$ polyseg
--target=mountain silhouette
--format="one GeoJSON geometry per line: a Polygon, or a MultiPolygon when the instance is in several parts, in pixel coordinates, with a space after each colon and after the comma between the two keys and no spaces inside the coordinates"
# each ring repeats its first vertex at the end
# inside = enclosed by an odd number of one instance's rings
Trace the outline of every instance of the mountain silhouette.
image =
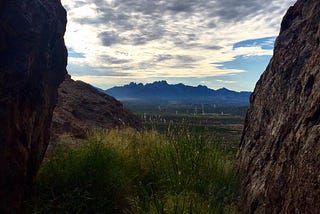
{"type": "Polygon", "coordinates": [[[130,82],[132,83],[122,86],[117,86],[104,91],[106,93],[124,102],[146,104],[214,104],[222,106],[240,106],[249,105],[249,99],[251,92],[238,92],[223,88],[216,90],[211,89],[206,86],[200,85],[196,87],[185,85],[181,83],[177,84],[168,84],[167,81],[158,81],[146,84],[138,83],[130,82]]]}

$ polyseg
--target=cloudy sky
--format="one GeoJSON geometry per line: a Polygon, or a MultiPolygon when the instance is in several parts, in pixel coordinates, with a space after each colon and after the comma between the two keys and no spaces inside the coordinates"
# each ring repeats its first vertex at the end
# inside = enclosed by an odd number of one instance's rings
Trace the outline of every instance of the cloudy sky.
{"type": "Polygon", "coordinates": [[[116,85],[122,85],[131,82],[147,83],[159,80],[166,80],[170,83],[182,83],[196,86],[200,84],[216,89],[222,87],[240,91],[245,90],[253,90],[255,83],[267,65],[272,55],[274,41],[279,32],[281,20],[287,9],[294,4],[295,0],[154,0],[61,0],[68,12],[68,23],[65,38],[69,53],[69,60],[68,70],[74,79],[82,80],[101,88],[106,89],[116,85]]]}

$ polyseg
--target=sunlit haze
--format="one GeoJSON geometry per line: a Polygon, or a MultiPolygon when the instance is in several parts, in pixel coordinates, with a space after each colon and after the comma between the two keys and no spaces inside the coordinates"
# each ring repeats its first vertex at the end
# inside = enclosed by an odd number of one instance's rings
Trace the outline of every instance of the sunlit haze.
{"type": "Polygon", "coordinates": [[[131,82],[146,83],[161,80],[166,80],[170,83],[183,83],[189,85],[206,85],[213,89],[224,87],[239,91],[252,91],[256,82],[271,58],[275,39],[279,32],[281,20],[287,10],[296,0],[197,0],[107,0],[62,0],[68,14],[68,22],[65,40],[69,53],[68,64],[68,70],[74,79],[82,80],[101,88],[106,89],[116,85],[122,85],[131,82]]]}

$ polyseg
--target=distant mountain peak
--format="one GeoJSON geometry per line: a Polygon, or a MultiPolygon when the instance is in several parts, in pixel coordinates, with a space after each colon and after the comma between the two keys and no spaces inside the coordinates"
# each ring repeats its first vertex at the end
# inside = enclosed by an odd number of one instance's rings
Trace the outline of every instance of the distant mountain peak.
{"type": "Polygon", "coordinates": [[[233,91],[228,89],[224,87],[221,88],[216,91],[222,92],[220,91],[229,92],[233,92],[233,91]]]}
{"type": "Polygon", "coordinates": [[[145,85],[148,85],[163,86],[169,86],[168,82],[165,80],[161,80],[163,81],[156,81],[152,83],[148,84],[145,85]]]}
{"type": "Polygon", "coordinates": [[[183,104],[206,104],[229,105],[241,106],[245,105],[249,105],[249,97],[252,92],[238,92],[230,90],[224,87],[220,89],[216,90],[211,89],[204,85],[192,86],[184,85],[183,83],[175,84],[170,84],[165,80],[145,84],[139,83],[139,84],[132,82],[130,84],[118,87],[114,87],[105,91],[109,95],[113,96],[122,101],[138,102],[156,104],[172,103],[183,104]]]}
{"type": "Polygon", "coordinates": [[[126,86],[136,86],[137,84],[138,83],[132,82],[131,82],[126,86]]]}
{"type": "Polygon", "coordinates": [[[197,88],[202,88],[209,89],[207,86],[203,85],[198,85],[197,88]]]}
{"type": "Polygon", "coordinates": [[[154,83],[167,84],[169,83],[165,80],[160,80],[162,81],[155,81],[154,83]]]}

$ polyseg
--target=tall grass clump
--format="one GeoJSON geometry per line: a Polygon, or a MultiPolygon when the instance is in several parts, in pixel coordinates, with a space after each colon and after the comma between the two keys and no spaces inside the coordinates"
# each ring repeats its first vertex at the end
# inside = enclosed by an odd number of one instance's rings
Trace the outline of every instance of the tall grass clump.
{"type": "Polygon", "coordinates": [[[200,134],[196,134],[188,129],[172,130],[166,135],[161,135],[154,131],[139,132],[129,129],[127,130],[97,131],[90,134],[86,143],[72,148],[58,147],[43,165],[36,180],[35,192],[32,200],[27,202],[28,208],[31,212],[46,213],[68,212],[73,213],[216,213],[236,213],[236,202],[238,183],[237,177],[233,167],[233,157],[210,142],[200,134]]]}
{"type": "Polygon", "coordinates": [[[100,138],[92,135],[84,144],[74,148],[69,148],[62,145],[58,146],[48,160],[45,161],[40,170],[35,182],[35,191],[31,202],[27,202],[27,209],[32,213],[85,213],[83,212],[94,213],[100,212],[107,213],[115,213],[127,206],[123,196],[125,195],[127,183],[124,170],[122,157],[108,146],[102,142],[100,138]]]}

